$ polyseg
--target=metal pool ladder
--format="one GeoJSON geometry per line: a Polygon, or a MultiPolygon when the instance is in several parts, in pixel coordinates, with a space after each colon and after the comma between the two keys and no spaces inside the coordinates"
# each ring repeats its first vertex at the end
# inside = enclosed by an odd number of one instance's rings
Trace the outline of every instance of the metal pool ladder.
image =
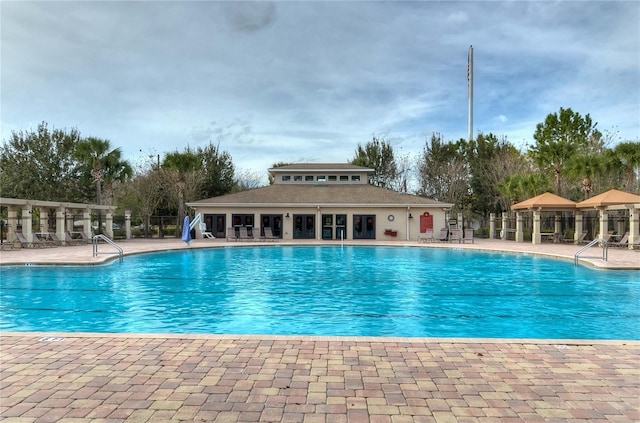
{"type": "Polygon", "coordinates": [[[602,258],[603,261],[607,261],[608,257],[608,244],[606,240],[601,238],[596,238],[583,247],[577,252],[575,253],[574,258],[574,264],[577,266],[580,254],[596,244],[601,243],[603,250],[602,257],[598,256],[583,256],[583,258],[602,258]]]}
{"type": "Polygon", "coordinates": [[[123,260],[123,249],[109,238],[102,234],[98,234],[92,238],[93,248],[93,257],[97,257],[100,254],[119,254],[119,261],[122,262],[123,260]],[[99,241],[102,240],[114,247],[118,252],[103,252],[99,253],[98,249],[99,241]]]}

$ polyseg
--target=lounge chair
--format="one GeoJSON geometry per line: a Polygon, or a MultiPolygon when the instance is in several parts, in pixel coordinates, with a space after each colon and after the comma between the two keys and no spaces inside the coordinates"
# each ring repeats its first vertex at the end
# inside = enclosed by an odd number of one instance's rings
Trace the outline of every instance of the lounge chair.
{"type": "Polygon", "coordinates": [[[616,247],[624,247],[624,248],[628,247],[628,244],[629,232],[626,232],[622,238],[619,241],[609,242],[609,246],[616,247]]]}
{"type": "MultiPolygon", "coordinates": [[[[36,244],[27,240],[22,232],[20,232],[16,231],[15,233],[17,241],[19,242],[22,248],[31,248],[36,247],[36,246],[36,244]]],[[[37,246],[41,246],[39,245],[37,245],[37,246]]]]}
{"type": "Polygon", "coordinates": [[[280,239],[279,237],[274,235],[271,227],[265,227],[263,228],[264,234],[264,239],[268,241],[279,241],[280,239]]]}
{"type": "Polygon", "coordinates": [[[238,239],[237,233],[236,232],[236,228],[232,227],[227,229],[227,241],[237,241],[238,239]]]}
{"type": "Polygon", "coordinates": [[[77,245],[86,244],[85,240],[81,238],[73,238],[73,237],[69,231],[65,231],[65,244],[68,245],[77,245]]]}
{"type": "Polygon", "coordinates": [[[52,240],[47,239],[44,235],[36,232],[33,232],[33,236],[34,244],[38,244],[43,247],[55,247],[59,245],[57,244],[52,240]]]}
{"type": "Polygon", "coordinates": [[[58,246],[62,245],[62,242],[55,233],[49,233],[49,235],[48,235],[52,242],[56,244],[56,246],[58,246]]]}
{"type": "Polygon", "coordinates": [[[577,240],[576,240],[572,238],[563,238],[563,242],[566,243],[580,244],[585,242],[584,240],[586,236],[588,233],[588,231],[584,230],[586,231],[583,231],[577,240]]]}
{"type": "Polygon", "coordinates": [[[474,243],[474,230],[471,228],[466,228],[468,229],[464,229],[464,237],[462,240],[463,243],[468,242],[474,243]]]}
{"type": "Polygon", "coordinates": [[[253,236],[250,236],[248,232],[248,228],[246,227],[239,227],[239,234],[238,238],[239,240],[248,241],[253,240],[253,236]]]}
{"type": "Polygon", "coordinates": [[[452,229],[450,234],[449,241],[450,242],[456,242],[460,243],[462,239],[462,231],[459,229],[452,229]]]}
{"type": "Polygon", "coordinates": [[[432,229],[427,229],[424,233],[420,233],[418,236],[418,242],[431,242],[435,241],[434,234],[432,229]]]}
{"type": "Polygon", "coordinates": [[[441,242],[446,242],[448,239],[448,232],[449,232],[447,228],[442,228],[438,237],[437,240],[441,242]]]}
{"type": "Polygon", "coordinates": [[[201,221],[199,228],[200,226],[200,229],[202,236],[210,239],[215,239],[215,237],[211,232],[207,231],[206,224],[202,222],[201,221]]]}

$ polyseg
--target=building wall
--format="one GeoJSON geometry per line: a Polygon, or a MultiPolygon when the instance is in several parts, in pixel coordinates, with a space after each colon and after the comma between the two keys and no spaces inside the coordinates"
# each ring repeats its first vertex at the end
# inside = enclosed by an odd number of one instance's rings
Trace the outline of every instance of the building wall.
{"type": "MultiPolygon", "coordinates": [[[[252,225],[257,234],[261,233],[260,228],[262,222],[261,215],[282,215],[282,240],[294,240],[295,215],[309,215],[314,216],[314,225],[315,239],[323,239],[323,215],[329,215],[333,216],[331,228],[331,239],[339,239],[336,235],[336,215],[346,215],[346,239],[354,240],[354,215],[365,216],[374,216],[375,230],[374,239],[394,241],[417,240],[420,232],[420,216],[427,211],[433,218],[433,228],[435,233],[446,226],[446,215],[441,207],[428,207],[404,206],[364,207],[319,206],[313,207],[237,207],[205,207],[197,208],[195,212],[201,214],[204,222],[206,215],[215,214],[225,214],[226,229],[234,227],[232,216],[253,214],[252,225]],[[391,235],[387,230],[391,230],[396,236],[391,235]],[[412,218],[408,218],[411,213],[412,218]]],[[[196,237],[201,237],[199,232],[196,237]]]]}

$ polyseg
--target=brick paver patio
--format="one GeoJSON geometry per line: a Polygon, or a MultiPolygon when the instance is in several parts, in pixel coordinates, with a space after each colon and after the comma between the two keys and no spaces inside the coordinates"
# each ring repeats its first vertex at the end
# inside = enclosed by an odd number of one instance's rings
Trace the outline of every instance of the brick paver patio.
{"type": "MultiPolygon", "coordinates": [[[[166,422],[172,421],[275,422],[640,422],[640,341],[587,342],[581,341],[461,340],[315,337],[179,336],[1,333],[0,338],[0,421],[5,422],[166,422]]],[[[92,257],[90,245],[39,250],[3,251],[0,255],[0,264],[97,264],[109,259],[104,256],[92,257]]],[[[576,245],[538,245],[479,239],[475,244],[437,245],[433,248],[461,248],[541,254],[572,261],[576,245]]],[[[158,250],[227,246],[226,242],[198,240],[188,247],[178,240],[147,240],[122,243],[127,255],[158,250]]],[[[607,262],[587,258],[582,262],[606,269],[639,269],[639,251],[611,250],[607,262]]]]}
{"type": "Polygon", "coordinates": [[[625,422],[640,421],[640,342],[583,342],[554,344],[550,342],[365,338],[280,337],[83,335],[73,334],[22,334],[2,334],[0,354],[1,372],[0,414],[4,422],[154,422],[171,421],[324,422],[625,422]]]}

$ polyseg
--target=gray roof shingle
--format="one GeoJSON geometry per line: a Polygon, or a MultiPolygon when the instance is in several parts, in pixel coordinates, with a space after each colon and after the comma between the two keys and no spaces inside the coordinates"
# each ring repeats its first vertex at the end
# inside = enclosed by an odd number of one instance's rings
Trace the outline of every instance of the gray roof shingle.
{"type": "Polygon", "coordinates": [[[282,204],[319,205],[347,205],[352,204],[389,206],[394,205],[418,205],[430,207],[449,207],[453,205],[431,199],[410,194],[398,193],[394,191],[366,184],[324,185],[300,184],[275,184],[273,185],[187,203],[194,206],[233,204],[239,205],[243,204],[264,205],[282,204]]]}

